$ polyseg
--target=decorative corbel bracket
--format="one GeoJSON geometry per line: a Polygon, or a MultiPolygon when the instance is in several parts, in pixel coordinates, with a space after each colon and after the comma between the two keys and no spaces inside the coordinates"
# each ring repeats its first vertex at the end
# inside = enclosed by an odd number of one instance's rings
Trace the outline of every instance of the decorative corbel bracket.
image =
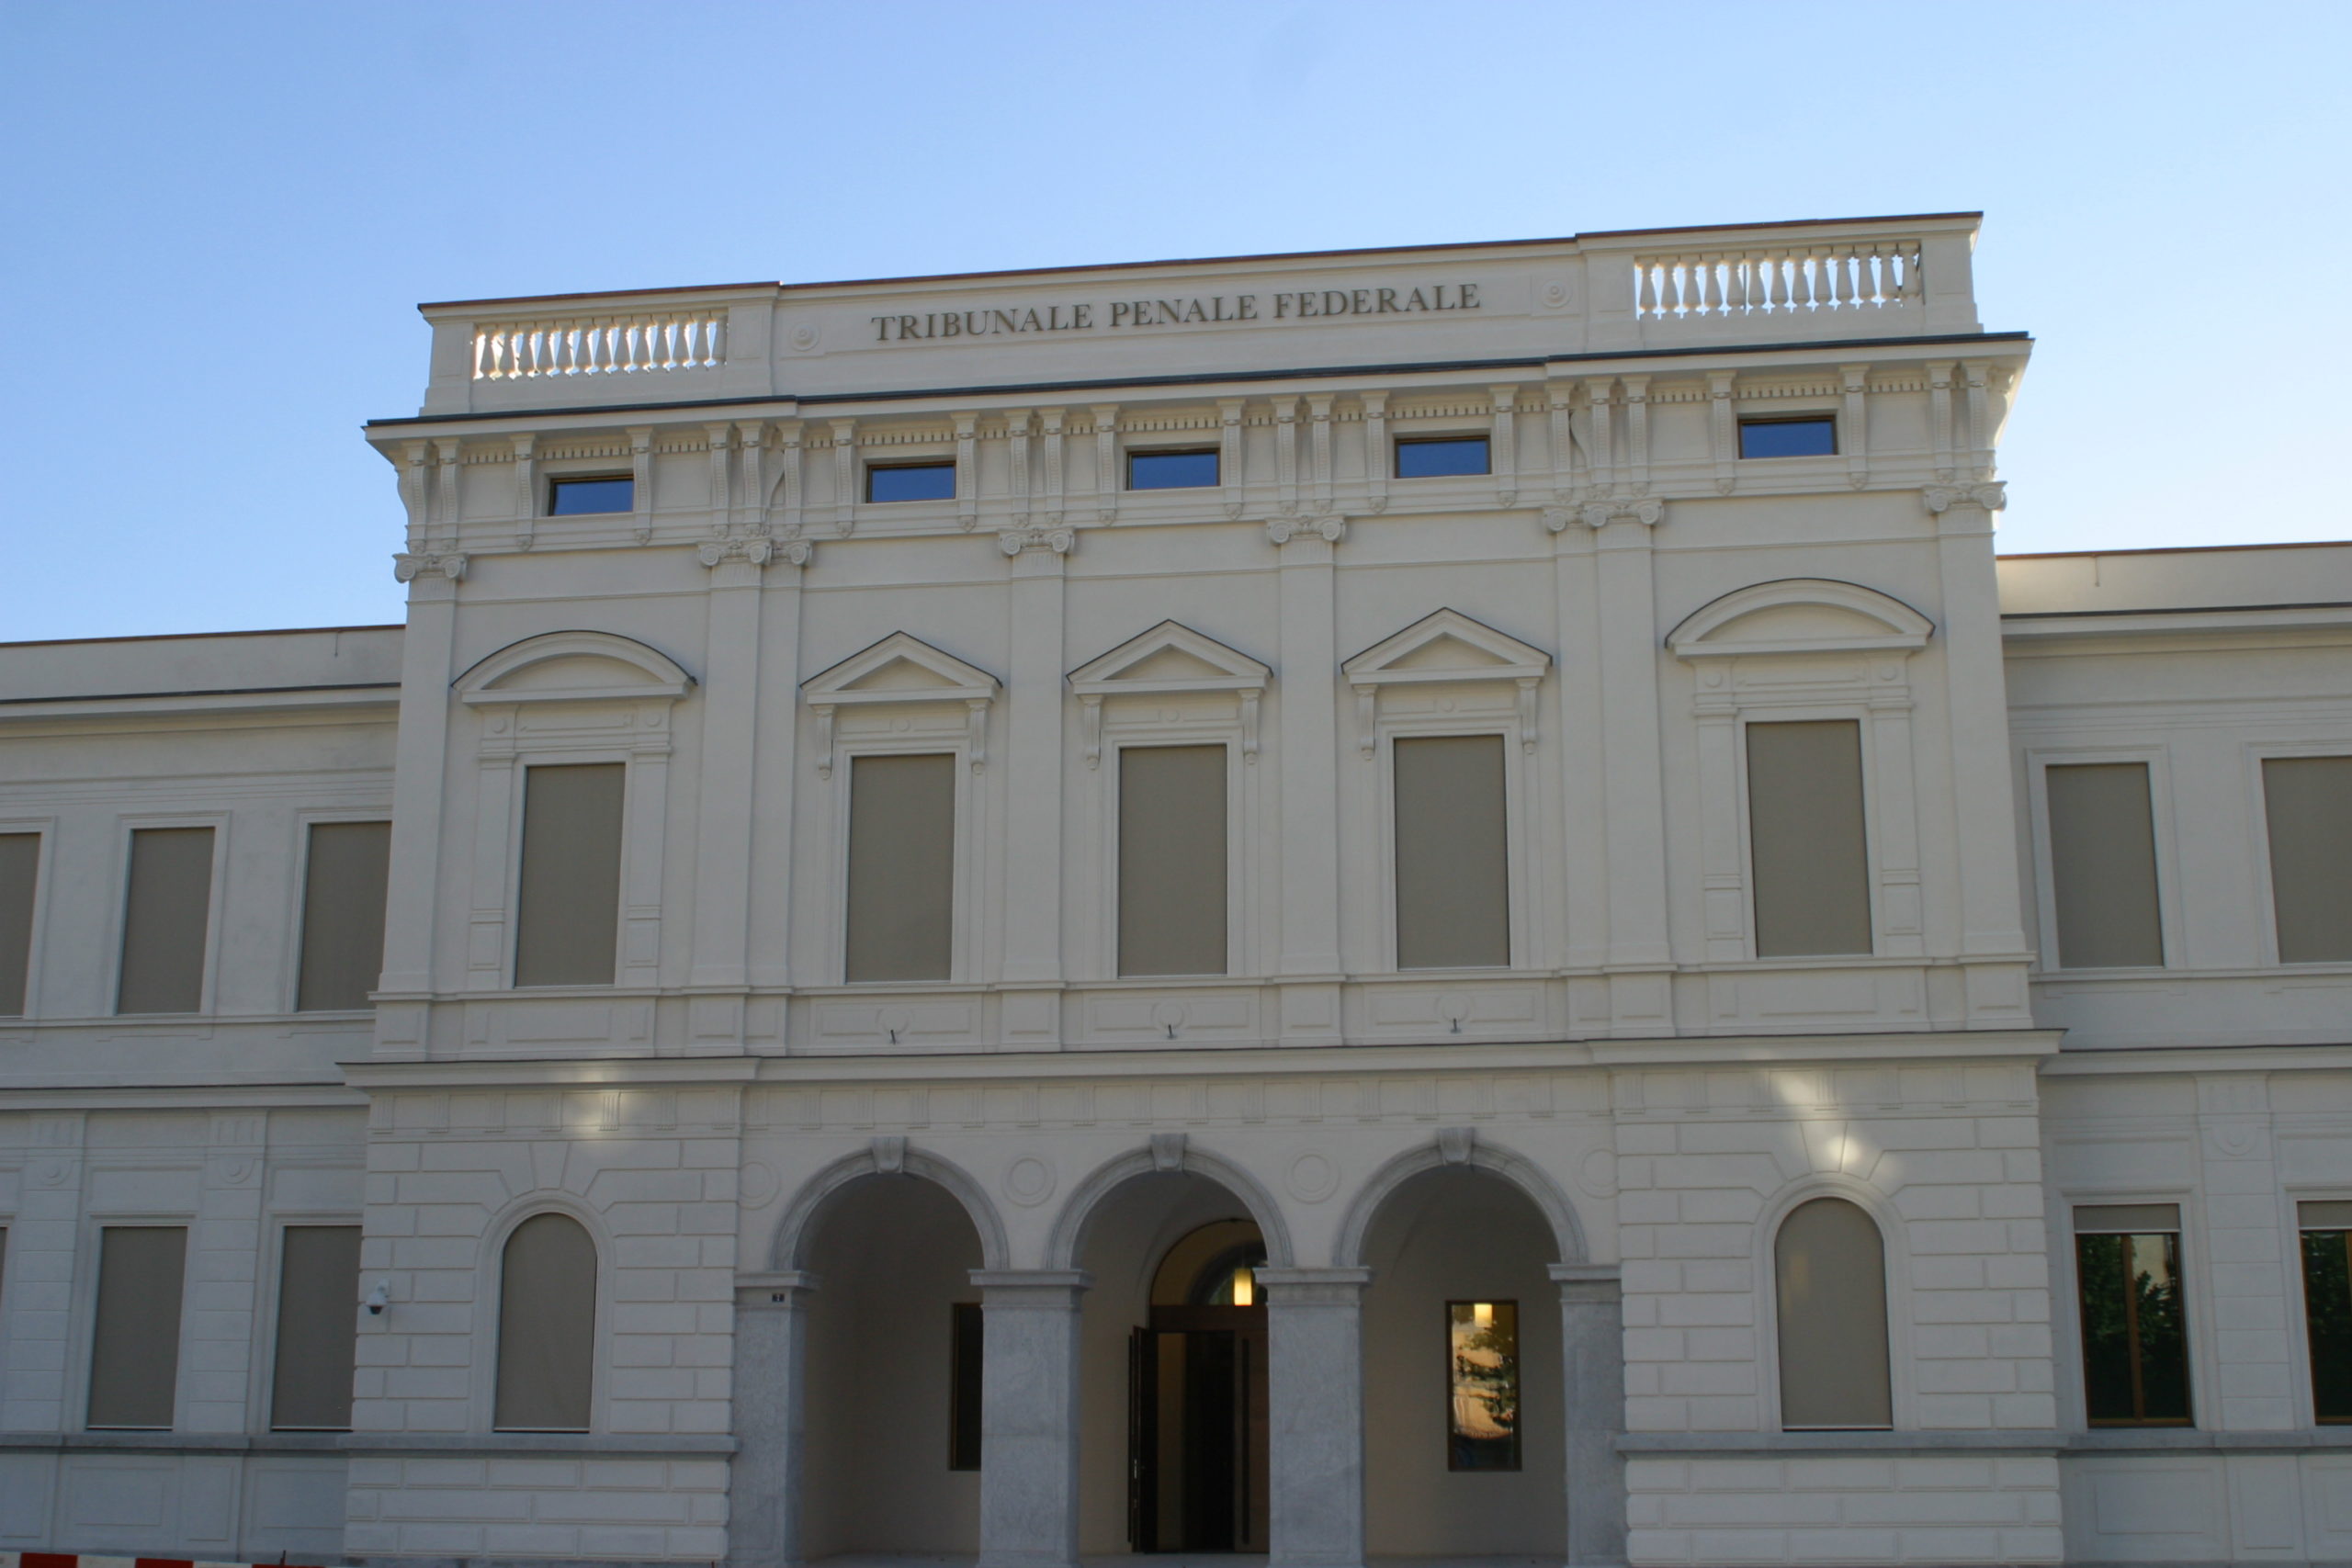
{"type": "Polygon", "coordinates": [[[1154,1170],[1160,1173],[1174,1173],[1182,1171],[1188,1135],[1182,1132],[1162,1132],[1150,1134],[1148,1142],[1154,1170]]]}
{"type": "Polygon", "coordinates": [[[958,526],[967,532],[976,526],[978,515],[978,414],[960,412],[954,416],[956,450],[956,499],[958,526]]]}
{"type": "Polygon", "coordinates": [[[834,766],[835,707],[831,704],[811,705],[818,729],[816,770],[820,779],[830,779],[834,766]]]}
{"type": "Polygon", "coordinates": [[[986,747],[989,698],[967,699],[967,745],[970,771],[976,775],[983,773],[986,761],[986,747]]]}
{"type": "Polygon", "coordinates": [[[872,1137],[869,1149],[878,1174],[896,1175],[903,1173],[909,1140],[902,1134],[881,1134],[872,1137]]]}
{"type": "Polygon", "coordinates": [[[535,451],[536,434],[523,434],[511,437],[514,457],[515,517],[517,523],[515,537],[517,548],[527,551],[533,547],[537,507],[535,451]]]}
{"type": "Polygon", "coordinates": [[[1244,508],[1243,428],[1244,400],[1227,399],[1218,400],[1220,421],[1219,473],[1221,492],[1220,502],[1228,520],[1239,520],[1244,508]]]}
{"type": "Polygon", "coordinates": [[[651,427],[630,427],[627,432],[631,443],[633,482],[634,538],[640,545],[649,544],[653,528],[654,490],[654,432],[651,427]]]}
{"type": "Polygon", "coordinates": [[[1476,1128],[1468,1126],[1442,1127],[1436,1131],[1435,1140],[1441,1157],[1446,1166],[1465,1167],[1470,1163],[1476,1142],[1476,1128]]]}

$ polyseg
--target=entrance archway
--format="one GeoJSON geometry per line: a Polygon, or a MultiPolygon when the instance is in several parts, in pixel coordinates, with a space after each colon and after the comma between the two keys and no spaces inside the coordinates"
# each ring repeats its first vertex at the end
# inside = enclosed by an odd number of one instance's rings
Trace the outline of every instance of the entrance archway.
{"type": "Polygon", "coordinates": [[[1561,1259],[1552,1222],[1518,1186],[1476,1167],[1448,1165],[1412,1175],[1385,1196],[1365,1232],[1363,1259],[1373,1270],[1363,1305],[1365,1540],[1385,1556],[1564,1558],[1566,1543],[1560,1294],[1545,1266],[1561,1259]]]}
{"type": "Polygon", "coordinates": [[[806,1561],[845,1553],[968,1556],[978,1550],[979,1292],[968,1276],[984,1262],[981,1239],[965,1206],[945,1187],[912,1174],[864,1176],[830,1195],[810,1220],[801,1256],[818,1285],[807,1305],[799,1551],[806,1561]]]}
{"type": "Polygon", "coordinates": [[[1093,1279],[1080,1309],[1080,1551],[1087,1555],[1167,1551],[1265,1551],[1268,1517],[1266,1313],[1254,1271],[1268,1258],[1268,1242],[1249,1206],[1225,1185],[1189,1170],[1157,1170],[1132,1177],[1104,1194],[1087,1217],[1075,1259],[1093,1279]]]}

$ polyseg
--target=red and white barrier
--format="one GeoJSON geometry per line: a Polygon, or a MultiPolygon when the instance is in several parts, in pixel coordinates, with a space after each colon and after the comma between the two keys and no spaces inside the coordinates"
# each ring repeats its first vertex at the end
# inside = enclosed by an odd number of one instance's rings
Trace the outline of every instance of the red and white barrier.
{"type": "Polygon", "coordinates": [[[292,1564],[219,1563],[196,1560],[142,1556],[139,1557],[25,1551],[0,1551],[0,1568],[298,1568],[292,1564]]]}

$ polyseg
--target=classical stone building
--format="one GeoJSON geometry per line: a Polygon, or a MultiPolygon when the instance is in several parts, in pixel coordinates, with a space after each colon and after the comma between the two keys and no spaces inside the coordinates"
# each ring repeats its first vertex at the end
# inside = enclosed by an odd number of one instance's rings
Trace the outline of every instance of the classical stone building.
{"type": "Polygon", "coordinates": [[[1996,449],[2030,346],[1978,321],[1966,214],[1031,272],[435,304],[424,410],[368,427],[406,503],[406,626],[6,646],[0,681],[0,1547],[288,1561],[741,1562],[919,1554],[1028,1568],[1136,1551],[1255,1551],[1305,1568],[1394,1556],[1603,1564],[2332,1562],[2352,1553],[2352,548],[2350,545],[1996,558],[1996,449]]]}

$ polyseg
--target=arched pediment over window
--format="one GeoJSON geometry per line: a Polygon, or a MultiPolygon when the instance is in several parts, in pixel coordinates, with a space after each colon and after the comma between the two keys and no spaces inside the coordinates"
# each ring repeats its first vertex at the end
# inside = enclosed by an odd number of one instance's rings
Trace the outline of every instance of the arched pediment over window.
{"type": "Polygon", "coordinates": [[[695,682],[680,664],[647,644],[615,634],[585,629],[544,634],[515,642],[478,661],[453,682],[460,700],[470,705],[553,701],[603,701],[682,697],[695,682]]]}
{"type": "Polygon", "coordinates": [[[1770,655],[1917,650],[1934,632],[1933,623],[1912,607],[1883,592],[1850,582],[1815,579],[1788,579],[1750,585],[1713,600],[1687,617],[1667,637],[1668,649],[1681,659],[1770,655]]]}

